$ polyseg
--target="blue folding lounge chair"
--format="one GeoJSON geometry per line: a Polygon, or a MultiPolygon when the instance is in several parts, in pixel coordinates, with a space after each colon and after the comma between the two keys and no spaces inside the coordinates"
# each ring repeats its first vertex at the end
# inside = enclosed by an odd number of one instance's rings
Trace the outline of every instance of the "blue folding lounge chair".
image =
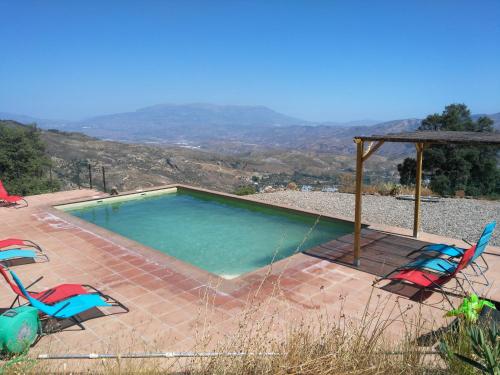
{"type": "MultiPolygon", "coordinates": [[[[438,255],[432,258],[422,257],[417,258],[416,260],[399,268],[404,269],[410,268],[421,269],[426,269],[437,272],[453,272],[457,264],[458,263],[450,259],[445,259],[438,257],[441,255],[445,255],[451,258],[457,258],[462,256],[466,249],[443,244],[431,244],[409,254],[408,256],[418,251],[425,253],[434,253],[438,255]]],[[[481,236],[475,246],[475,251],[470,263],[471,267],[474,271],[476,275],[482,275],[485,281],[485,285],[489,285],[489,281],[484,274],[489,268],[487,263],[483,256],[483,254],[488,244],[496,225],[496,221],[493,221],[486,225],[481,236]],[[484,262],[484,266],[479,265],[477,262],[478,257],[484,262]]]]}
{"type": "Polygon", "coordinates": [[[77,315],[96,307],[105,307],[118,306],[123,307],[127,313],[128,309],[123,305],[117,301],[106,295],[94,294],[87,294],[74,296],[52,305],[48,305],[32,297],[26,290],[24,286],[14,271],[10,270],[10,273],[14,281],[31,305],[47,316],[59,319],[72,319],[81,329],[85,329],[77,315]]]}
{"type": "MultiPolygon", "coordinates": [[[[450,257],[460,257],[464,254],[465,249],[451,245],[441,244],[431,244],[423,247],[408,254],[407,256],[410,256],[417,252],[432,253],[432,252],[436,253],[440,255],[446,255],[450,257]]],[[[485,249],[489,241],[496,226],[496,221],[493,221],[486,225],[476,245],[476,251],[480,252],[476,258],[483,255],[481,254],[485,249]]],[[[466,242],[473,246],[467,240],[466,242]]]]}
{"type": "Polygon", "coordinates": [[[38,258],[45,259],[43,260],[48,261],[48,257],[44,254],[38,251],[32,250],[10,249],[6,250],[0,251],[0,262],[5,262],[14,260],[19,259],[32,259],[34,262],[38,258]]]}

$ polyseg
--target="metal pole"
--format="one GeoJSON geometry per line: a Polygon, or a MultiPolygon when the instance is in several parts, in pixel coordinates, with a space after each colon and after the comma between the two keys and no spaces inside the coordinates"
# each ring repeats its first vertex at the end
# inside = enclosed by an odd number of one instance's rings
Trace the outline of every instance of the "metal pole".
{"type": "Polygon", "coordinates": [[[88,165],[89,181],[90,189],[92,189],[93,188],[92,177],[91,165],[89,163],[88,165]]]}
{"type": "Polygon", "coordinates": [[[281,353],[271,352],[255,352],[257,353],[249,352],[155,352],[151,353],[138,353],[108,354],[91,353],[85,354],[38,354],[37,359],[49,360],[54,359],[58,360],[65,359],[111,359],[115,358],[120,359],[128,358],[132,359],[143,358],[182,358],[205,357],[232,357],[255,356],[278,356],[282,355],[281,353]]]}
{"type": "Polygon", "coordinates": [[[50,165],[49,170],[49,178],[51,191],[53,191],[53,179],[52,172],[52,168],[50,165]]]}
{"type": "Polygon", "coordinates": [[[80,191],[81,187],[81,181],[80,177],[81,167],[80,163],[76,163],[77,173],[76,171],[76,176],[78,188],[80,191]]]}
{"type": "Polygon", "coordinates": [[[104,166],[102,166],[102,172],[103,184],[103,188],[104,192],[107,192],[106,185],[105,170],[104,166]]]}
{"type": "Polygon", "coordinates": [[[354,265],[359,267],[360,263],[360,255],[361,233],[361,221],[362,199],[362,186],[363,164],[364,142],[359,139],[354,139],[357,146],[356,171],[355,213],[355,222],[354,245],[354,265]]]}
{"type": "Polygon", "coordinates": [[[417,151],[416,174],[415,196],[414,219],[413,233],[413,237],[417,238],[418,237],[420,222],[421,191],[422,167],[424,144],[422,143],[416,143],[415,146],[417,151]]]}

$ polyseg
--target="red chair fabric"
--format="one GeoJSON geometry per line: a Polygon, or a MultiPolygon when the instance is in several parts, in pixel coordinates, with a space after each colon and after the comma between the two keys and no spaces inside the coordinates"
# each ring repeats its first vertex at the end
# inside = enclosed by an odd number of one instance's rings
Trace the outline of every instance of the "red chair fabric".
{"type": "Polygon", "coordinates": [[[420,270],[403,270],[387,278],[391,280],[396,280],[407,281],[418,285],[422,287],[430,287],[434,284],[442,285],[443,284],[451,279],[451,276],[446,276],[446,281],[442,276],[428,272],[420,270]]]}
{"type": "Polygon", "coordinates": [[[24,197],[20,196],[13,195],[9,195],[9,194],[6,190],[1,180],[0,181],[0,200],[2,200],[9,203],[16,203],[22,200],[24,200],[24,197]]]}
{"type": "MultiPolygon", "coordinates": [[[[53,304],[71,297],[84,294],[89,294],[89,292],[83,285],[79,284],[61,284],[55,287],[39,292],[29,292],[32,297],[38,300],[47,304],[53,304]]],[[[0,266],[0,272],[4,279],[14,292],[16,294],[21,297],[25,298],[21,291],[16,284],[12,281],[4,268],[0,266]]]]}
{"type": "Polygon", "coordinates": [[[78,284],[60,284],[50,289],[40,292],[29,292],[32,297],[47,304],[53,304],[71,297],[84,294],[90,294],[82,285],[78,284]]]}
{"type": "Polygon", "coordinates": [[[6,239],[0,240],[0,248],[5,248],[11,246],[34,246],[34,244],[24,240],[15,238],[8,238],[6,239]]]}
{"type": "Polygon", "coordinates": [[[0,179],[0,197],[4,197],[9,196],[9,195],[4,186],[2,181],[0,179]]]}

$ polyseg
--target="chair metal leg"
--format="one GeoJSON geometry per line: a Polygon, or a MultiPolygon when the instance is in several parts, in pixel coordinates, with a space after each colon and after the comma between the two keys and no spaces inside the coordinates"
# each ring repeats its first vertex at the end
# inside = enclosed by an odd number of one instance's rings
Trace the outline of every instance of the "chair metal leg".
{"type": "MultiPolygon", "coordinates": [[[[463,285],[459,280],[458,278],[455,278],[456,282],[462,291],[465,297],[467,294],[467,293],[464,287],[463,286],[463,285]]],[[[474,294],[475,292],[473,288],[474,294]]]]}
{"type": "Polygon", "coordinates": [[[17,295],[16,297],[13,301],[9,308],[11,309],[16,305],[14,304],[19,303],[20,299],[19,295],[18,297],[17,295]]]}
{"type": "MultiPolygon", "coordinates": [[[[466,280],[474,294],[479,295],[477,291],[475,290],[473,285],[472,284],[470,280],[466,274],[462,272],[462,274],[465,280],[466,280]]],[[[458,282],[461,287],[465,294],[465,291],[462,285],[459,281],[457,277],[457,284],[458,282]]]]}
{"type": "Polygon", "coordinates": [[[463,270],[460,272],[464,275],[476,277],[480,277],[485,281],[481,281],[471,280],[472,283],[479,284],[484,286],[488,286],[490,285],[489,281],[485,275],[485,273],[488,269],[490,267],[483,267],[475,262],[474,262],[470,264],[471,268],[474,272],[473,274],[469,273],[468,273],[463,270]]]}
{"type": "Polygon", "coordinates": [[[74,316],[69,319],[73,321],[83,330],[85,330],[86,329],[84,325],[82,323],[77,317],[78,316],[74,316]]]}
{"type": "MultiPolygon", "coordinates": [[[[441,286],[436,284],[437,289],[439,290],[441,295],[444,297],[451,307],[453,309],[455,308],[448,295],[447,294],[447,293],[441,286]]],[[[431,290],[432,292],[432,289],[431,290]]]]}
{"type": "Polygon", "coordinates": [[[480,257],[481,258],[485,265],[485,269],[484,272],[488,271],[489,270],[489,266],[486,260],[483,255],[482,253],[480,257]]]}
{"type": "Polygon", "coordinates": [[[43,276],[41,276],[38,278],[30,284],[25,287],[26,291],[27,290],[37,283],[43,279],[43,276]]]}
{"type": "Polygon", "coordinates": [[[433,291],[439,290],[440,292],[444,297],[453,309],[455,308],[447,294],[442,285],[436,283],[429,278],[425,275],[422,275],[428,280],[429,280],[434,287],[432,289],[426,288],[423,289],[429,289],[430,291],[435,290],[433,291]]]}

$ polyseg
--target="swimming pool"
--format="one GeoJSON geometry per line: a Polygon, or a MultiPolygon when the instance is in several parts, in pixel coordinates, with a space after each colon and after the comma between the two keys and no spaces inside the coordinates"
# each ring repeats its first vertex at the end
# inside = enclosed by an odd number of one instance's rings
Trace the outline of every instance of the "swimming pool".
{"type": "Polygon", "coordinates": [[[71,204],[57,207],[75,216],[212,273],[228,279],[234,278],[305,250],[353,232],[353,223],[278,208],[241,199],[227,197],[189,189],[174,188],[141,194],[71,204]]]}

